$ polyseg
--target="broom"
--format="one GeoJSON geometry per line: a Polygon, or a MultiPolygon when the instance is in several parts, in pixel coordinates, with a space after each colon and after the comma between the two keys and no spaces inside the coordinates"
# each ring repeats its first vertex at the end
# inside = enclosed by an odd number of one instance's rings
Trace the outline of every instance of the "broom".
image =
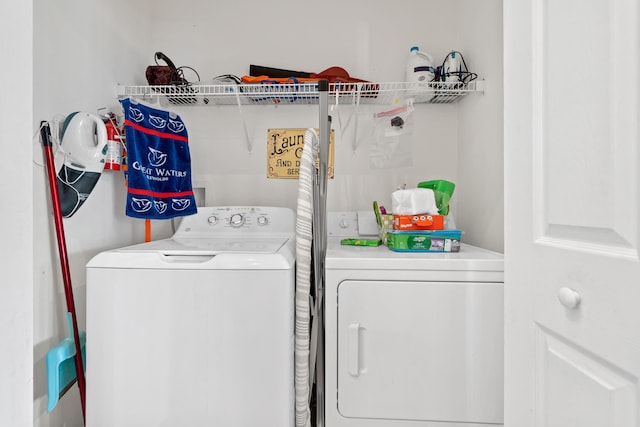
{"type": "Polygon", "coordinates": [[[85,420],[85,382],[82,351],[83,347],[78,329],[74,299],[67,253],[66,243],[59,198],[49,124],[43,121],[41,125],[41,135],[46,164],[56,232],[57,241],[63,279],[69,323],[69,334],[73,336],[73,342],[68,338],[48,353],[55,355],[62,359],[57,361],[57,369],[47,373],[50,385],[54,384],[57,389],[58,396],[51,396],[51,389],[49,396],[50,400],[57,402],[57,398],[62,396],[71,386],[76,377],[79,389],[83,418],[85,420]],[[63,349],[62,353],[56,350],[63,349]],[[70,360],[74,361],[73,366],[70,360]]]}

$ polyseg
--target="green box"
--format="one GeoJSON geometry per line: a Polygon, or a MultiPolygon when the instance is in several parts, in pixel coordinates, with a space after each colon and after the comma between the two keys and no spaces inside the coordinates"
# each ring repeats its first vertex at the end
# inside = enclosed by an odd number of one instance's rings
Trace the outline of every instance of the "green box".
{"type": "Polygon", "coordinates": [[[414,231],[409,231],[387,230],[386,235],[386,244],[390,250],[401,252],[459,252],[462,230],[436,230],[414,231]]]}

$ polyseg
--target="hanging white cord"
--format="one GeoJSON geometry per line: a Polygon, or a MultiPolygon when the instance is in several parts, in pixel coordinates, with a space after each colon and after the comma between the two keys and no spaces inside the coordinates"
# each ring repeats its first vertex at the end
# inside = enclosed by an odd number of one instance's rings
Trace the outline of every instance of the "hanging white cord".
{"type": "Polygon", "coordinates": [[[239,88],[236,88],[235,93],[238,106],[240,114],[243,124],[245,136],[249,153],[251,153],[252,149],[252,143],[249,134],[247,123],[242,107],[242,102],[240,96],[240,92],[239,88]]]}
{"type": "Polygon", "coordinates": [[[312,248],[313,192],[313,176],[316,172],[316,159],[319,147],[319,138],[314,129],[307,129],[304,140],[304,145],[300,165],[296,225],[296,261],[295,330],[295,427],[311,427],[309,401],[311,393],[310,378],[310,340],[311,306],[310,301],[312,248]]]}
{"type": "Polygon", "coordinates": [[[356,101],[355,105],[355,115],[354,134],[353,138],[352,149],[355,154],[357,148],[358,140],[357,142],[358,134],[358,114],[360,103],[361,96],[362,82],[357,84],[358,90],[354,96],[356,101]]]}
{"type": "MultiPolygon", "coordinates": [[[[360,94],[362,83],[360,83],[356,89],[351,88],[351,95],[352,101],[351,105],[352,109],[343,125],[342,116],[343,109],[339,107],[340,86],[336,83],[335,88],[335,104],[330,108],[337,113],[338,123],[342,138],[344,138],[345,133],[351,123],[354,115],[356,116],[354,127],[354,131],[352,145],[352,151],[355,153],[357,149],[358,117],[360,102],[360,94]]],[[[348,91],[344,91],[343,94],[348,94],[348,91]]]]}

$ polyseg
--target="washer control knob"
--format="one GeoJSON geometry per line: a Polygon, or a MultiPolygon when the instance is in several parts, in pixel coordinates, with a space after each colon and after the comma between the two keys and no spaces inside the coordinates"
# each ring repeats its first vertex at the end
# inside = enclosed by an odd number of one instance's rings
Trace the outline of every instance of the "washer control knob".
{"type": "Polygon", "coordinates": [[[347,218],[345,217],[341,217],[338,224],[340,228],[345,229],[349,227],[349,222],[347,218]]]}
{"type": "Polygon", "coordinates": [[[233,214],[230,218],[230,225],[235,228],[240,227],[244,224],[245,220],[244,216],[241,214],[233,214]]]}
{"type": "Polygon", "coordinates": [[[263,216],[259,216],[257,220],[258,224],[258,225],[263,226],[267,225],[269,221],[267,217],[263,216]]]}
{"type": "Polygon", "coordinates": [[[208,223],[212,225],[213,225],[217,224],[218,220],[218,219],[215,215],[211,215],[208,219],[208,223]]]}

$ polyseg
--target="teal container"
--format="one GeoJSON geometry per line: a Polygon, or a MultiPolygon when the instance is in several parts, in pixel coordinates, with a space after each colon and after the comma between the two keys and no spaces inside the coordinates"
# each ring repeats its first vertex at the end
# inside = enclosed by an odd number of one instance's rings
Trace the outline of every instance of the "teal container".
{"type": "Polygon", "coordinates": [[[462,230],[404,231],[388,230],[386,236],[386,244],[389,249],[398,252],[460,252],[462,230]]]}

